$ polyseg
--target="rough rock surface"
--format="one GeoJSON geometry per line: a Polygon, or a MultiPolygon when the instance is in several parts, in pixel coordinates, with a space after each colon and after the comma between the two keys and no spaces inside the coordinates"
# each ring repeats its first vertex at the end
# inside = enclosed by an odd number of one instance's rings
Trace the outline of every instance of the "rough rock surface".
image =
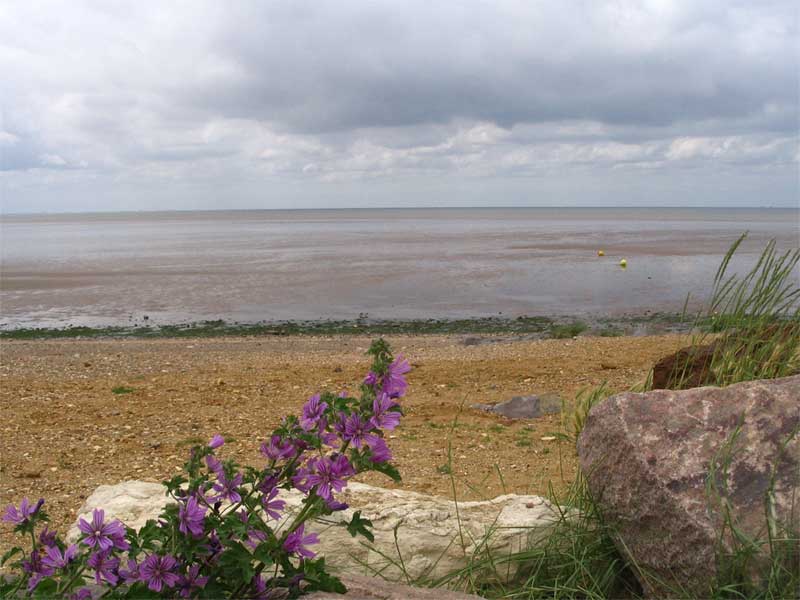
{"type": "MultiPolygon", "coordinates": [[[[351,482],[345,492],[336,497],[350,505],[349,509],[326,517],[327,523],[315,523],[310,529],[320,534],[321,543],[314,549],[326,557],[326,563],[342,574],[370,574],[379,571],[384,578],[399,579],[404,576],[399,566],[401,559],[407,573],[412,579],[437,577],[464,567],[471,556],[487,550],[485,538],[489,535],[488,549],[497,557],[524,549],[534,540],[546,533],[555,516],[552,506],[543,498],[536,496],[504,495],[488,501],[458,502],[458,512],[452,500],[400,490],[385,489],[351,482]],[[348,522],[355,510],[360,510],[363,517],[373,521],[374,544],[370,544],[363,537],[354,538],[342,527],[331,525],[329,521],[348,522]],[[394,540],[397,527],[397,546],[394,540]]],[[[133,528],[141,527],[148,519],[155,518],[168,501],[161,485],[136,481],[127,481],[113,486],[101,486],[88,498],[79,512],[79,517],[88,518],[94,507],[105,509],[107,518],[118,518],[133,528]]],[[[280,497],[287,501],[287,514],[291,515],[299,508],[302,496],[297,492],[282,492],[280,497]]],[[[513,577],[517,565],[509,565],[507,571],[499,574],[503,578],[513,577]]],[[[75,541],[80,534],[74,525],[68,534],[68,541],[75,541]]]]}
{"type": "Polygon", "coordinates": [[[473,404],[472,408],[482,410],[513,419],[526,419],[537,418],[543,415],[549,414],[553,414],[561,412],[562,403],[560,397],[555,394],[545,394],[540,396],[535,395],[527,396],[518,396],[514,397],[510,400],[493,405],[487,404],[473,404]]]}
{"type": "MultiPolygon", "coordinates": [[[[766,536],[765,497],[775,465],[774,510],[778,520],[797,530],[800,513],[791,507],[797,502],[800,473],[800,375],[775,380],[748,382],[722,388],[708,387],[679,391],[658,390],[643,394],[622,393],[593,407],[578,443],[579,458],[591,490],[619,535],[620,548],[626,548],[641,568],[654,574],[670,586],[678,585],[695,597],[705,597],[715,576],[715,547],[724,523],[719,493],[730,506],[731,516],[740,530],[760,540],[766,536]],[[721,465],[730,459],[725,478],[721,465]],[[709,480],[715,492],[709,494],[705,487],[709,480]],[[742,430],[734,436],[739,422],[742,430]]],[[[667,591],[648,581],[643,582],[648,593],[661,598],[667,591]]]]}

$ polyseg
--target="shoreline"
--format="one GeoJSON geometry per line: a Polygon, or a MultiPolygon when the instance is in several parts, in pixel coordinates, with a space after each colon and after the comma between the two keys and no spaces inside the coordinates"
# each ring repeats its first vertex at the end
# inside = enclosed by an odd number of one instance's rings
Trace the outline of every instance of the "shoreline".
{"type": "Polygon", "coordinates": [[[133,325],[40,327],[0,328],[0,340],[76,339],[149,339],[274,336],[387,335],[513,334],[529,336],[528,339],[562,339],[585,335],[612,337],[654,335],[668,333],[689,333],[697,322],[688,315],[669,312],[654,312],[650,314],[614,316],[551,316],[479,317],[456,319],[372,319],[366,316],[347,320],[331,320],[327,319],[264,321],[249,323],[221,320],[207,320],[169,324],[150,324],[146,317],[133,325]]]}

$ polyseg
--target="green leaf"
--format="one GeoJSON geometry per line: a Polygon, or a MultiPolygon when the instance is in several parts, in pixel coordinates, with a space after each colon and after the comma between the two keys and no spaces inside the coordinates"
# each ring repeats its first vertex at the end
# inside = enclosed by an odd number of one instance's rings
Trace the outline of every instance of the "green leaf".
{"type": "Polygon", "coordinates": [[[9,550],[3,554],[2,558],[0,558],[0,566],[4,565],[7,561],[15,555],[19,553],[24,553],[23,549],[20,547],[14,547],[9,550]]]}
{"type": "Polygon", "coordinates": [[[320,559],[304,561],[304,577],[308,584],[304,591],[322,591],[342,594],[346,593],[347,589],[340,579],[325,572],[325,558],[318,558],[320,559]]]}
{"type": "Polygon", "coordinates": [[[57,582],[51,578],[45,578],[39,582],[34,590],[33,595],[34,598],[51,598],[55,597],[58,586],[57,582]]]}
{"type": "Polygon", "coordinates": [[[165,480],[161,482],[166,488],[165,496],[175,492],[180,489],[181,485],[189,480],[181,475],[176,475],[169,480],[165,480]]]}
{"type": "Polygon", "coordinates": [[[400,482],[402,479],[399,472],[396,467],[395,467],[389,463],[374,463],[372,468],[377,471],[382,473],[388,476],[395,482],[400,482]]]}
{"type": "Polygon", "coordinates": [[[367,538],[370,542],[374,542],[374,536],[370,530],[373,525],[370,519],[361,519],[361,511],[356,511],[351,520],[346,526],[348,531],[353,538],[360,534],[367,538]]]}
{"type": "Polygon", "coordinates": [[[257,560],[261,561],[267,568],[274,563],[273,559],[269,552],[274,548],[274,542],[267,540],[259,545],[253,552],[253,557],[257,560]]]}
{"type": "Polygon", "coordinates": [[[255,572],[252,562],[252,556],[244,546],[238,542],[229,542],[226,549],[222,554],[220,558],[220,565],[225,573],[226,570],[236,579],[236,573],[241,581],[249,581],[254,576],[255,572]]]}

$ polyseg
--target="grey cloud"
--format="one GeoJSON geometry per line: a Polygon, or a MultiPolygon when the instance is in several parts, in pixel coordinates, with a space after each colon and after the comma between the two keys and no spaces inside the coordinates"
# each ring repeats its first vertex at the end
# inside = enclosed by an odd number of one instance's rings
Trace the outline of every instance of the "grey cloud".
{"type": "Polygon", "coordinates": [[[357,181],[384,181],[385,202],[407,202],[417,181],[439,180],[461,190],[456,181],[484,182],[502,196],[504,177],[530,177],[549,189],[559,187],[558,178],[632,178],[675,173],[693,171],[708,191],[708,181],[730,181],[732,171],[769,176],[782,202],[796,201],[798,146],[798,27],[795,3],[778,1],[527,2],[318,2],[197,2],[181,3],[84,2],[5,5],[0,11],[0,159],[3,203],[17,206],[32,195],[47,203],[85,180],[115,188],[116,197],[140,197],[136,189],[166,186],[187,198],[198,197],[197,184],[233,193],[241,181],[241,198],[264,198],[275,205],[313,196],[334,182],[344,205],[361,196],[357,181]],[[401,195],[392,181],[410,181],[401,195]],[[47,171],[53,176],[42,181],[33,175],[47,171]]]}
{"type": "Polygon", "coordinates": [[[797,119],[796,21],[791,3],[679,3],[674,10],[660,15],[655,2],[652,9],[613,10],[601,3],[552,3],[543,11],[541,3],[490,3],[455,9],[451,3],[409,3],[365,11],[363,4],[318,3],[276,7],[258,3],[236,15],[236,22],[224,22],[213,47],[238,75],[222,89],[200,86],[190,92],[196,102],[244,117],[272,120],[291,129],[314,132],[361,127],[380,127],[443,122],[453,118],[489,120],[507,127],[520,122],[584,119],[619,124],[661,125],[714,118],[753,118],[771,104],[790,116],[781,123],[784,128],[797,119]]]}

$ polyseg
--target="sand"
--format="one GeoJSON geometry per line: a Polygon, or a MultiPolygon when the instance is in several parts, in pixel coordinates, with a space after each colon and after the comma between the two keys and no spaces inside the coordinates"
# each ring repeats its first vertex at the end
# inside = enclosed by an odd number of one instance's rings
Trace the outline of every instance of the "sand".
{"type": "MultiPolygon", "coordinates": [[[[321,337],[287,337],[135,340],[4,341],[0,347],[0,507],[27,497],[44,497],[53,524],[64,533],[87,496],[99,485],[130,479],[160,481],[176,474],[192,444],[205,441],[218,431],[230,439],[224,453],[259,466],[258,446],[284,414],[297,412],[307,397],[320,390],[354,390],[369,365],[364,353],[371,339],[351,336],[321,337]],[[111,392],[120,386],[129,389],[128,394],[111,392]]],[[[679,347],[680,335],[533,341],[493,336],[493,342],[464,346],[464,335],[428,336],[389,336],[393,349],[406,355],[413,367],[403,423],[388,440],[403,478],[400,488],[450,496],[466,499],[487,498],[506,492],[546,494],[551,481],[556,492],[563,491],[575,474],[574,448],[563,442],[542,439],[561,428],[561,416],[553,415],[530,421],[510,421],[468,408],[473,402],[494,403],[519,395],[554,392],[570,400],[579,389],[607,381],[611,390],[623,390],[644,379],[655,360],[679,347]]],[[[0,528],[0,553],[13,541],[6,525],[0,528]]],[[[362,478],[369,483],[392,486],[388,479],[378,473],[362,478]]]]}

